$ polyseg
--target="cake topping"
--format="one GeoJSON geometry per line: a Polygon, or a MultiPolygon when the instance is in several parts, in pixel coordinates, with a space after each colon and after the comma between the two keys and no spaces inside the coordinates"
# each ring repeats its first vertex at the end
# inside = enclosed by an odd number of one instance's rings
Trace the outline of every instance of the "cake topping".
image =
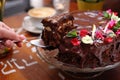
{"type": "Polygon", "coordinates": [[[80,37],[84,37],[85,36],[88,34],[88,30],[84,29],[80,30],[80,37]]]}
{"type": "Polygon", "coordinates": [[[75,46],[80,45],[80,41],[76,38],[73,38],[71,41],[71,43],[75,46]]]}
{"type": "Polygon", "coordinates": [[[77,32],[78,31],[75,30],[68,32],[69,33],[65,36],[70,37],[77,37],[77,32]]]}
{"type": "Polygon", "coordinates": [[[109,43],[113,42],[113,38],[109,37],[107,38],[105,38],[104,41],[105,43],[109,43]]]}
{"type": "Polygon", "coordinates": [[[93,26],[92,31],[86,29],[82,29],[79,31],[74,30],[67,33],[69,34],[65,35],[68,37],[72,37],[70,38],[74,37],[75,38],[71,40],[73,41],[71,41],[74,46],[79,45],[80,45],[80,42],[83,42],[85,44],[90,44],[90,45],[94,43],[94,42],[101,43],[109,43],[113,42],[114,37],[118,37],[120,33],[120,18],[118,17],[116,12],[112,12],[110,8],[109,10],[103,12],[104,19],[105,18],[109,20],[106,25],[107,26],[103,26],[102,29],[100,25],[99,27],[97,24],[97,27],[94,23],[93,26]]]}
{"type": "Polygon", "coordinates": [[[81,39],[83,43],[88,44],[93,44],[93,40],[91,36],[87,35],[81,39]]]}
{"type": "Polygon", "coordinates": [[[110,18],[112,14],[112,10],[110,9],[106,11],[103,11],[103,15],[104,17],[109,19],[110,18]]]}
{"type": "Polygon", "coordinates": [[[100,31],[96,31],[95,34],[95,38],[102,40],[104,39],[103,33],[100,31]]]}
{"type": "Polygon", "coordinates": [[[108,28],[111,29],[115,26],[116,22],[115,20],[111,20],[109,23],[108,28]]]}
{"type": "Polygon", "coordinates": [[[80,11],[74,12],[70,14],[59,15],[56,17],[49,18],[45,19],[43,19],[42,23],[43,23],[45,28],[44,29],[42,33],[42,38],[45,44],[50,46],[48,50],[47,51],[50,49],[50,53],[52,49],[58,49],[57,56],[55,56],[55,59],[64,63],[65,63],[82,68],[90,68],[101,67],[113,64],[120,61],[120,20],[116,13],[111,11],[112,10],[108,10],[104,12],[94,11],[89,11],[83,12],[85,11],[80,11]],[[52,29],[50,30],[45,27],[49,27],[52,29]],[[54,23],[52,22],[57,21],[54,23]],[[102,18],[100,19],[97,18],[102,18]],[[95,13],[95,17],[94,15],[95,13]],[[91,16],[92,14],[92,18],[91,16]]]}
{"type": "Polygon", "coordinates": [[[117,35],[120,35],[120,30],[119,28],[116,32],[117,35]]]}
{"type": "Polygon", "coordinates": [[[93,40],[95,35],[96,30],[96,26],[94,25],[93,24],[92,36],[93,40]]]}
{"type": "Polygon", "coordinates": [[[117,35],[111,30],[107,30],[106,34],[107,34],[108,37],[115,37],[117,35]]]}

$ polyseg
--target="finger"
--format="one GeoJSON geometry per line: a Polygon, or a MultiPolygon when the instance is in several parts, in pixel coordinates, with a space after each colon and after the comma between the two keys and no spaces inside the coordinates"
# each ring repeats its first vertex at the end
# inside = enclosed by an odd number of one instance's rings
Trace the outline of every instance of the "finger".
{"type": "Polygon", "coordinates": [[[22,47],[22,42],[18,42],[15,44],[19,47],[22,47]]]}
{"type": "Polygon", "coordinates": [[[0,26],[3,28],[5,28],[9,30],[13,30],[5,24],[6,23],[0,22],[0,26]]]}
{"type": "Polygon", "coordinates": [[[0,31],[0,38],[4,38],[17,41],[22,41],[25,37],[19,35],[12,31],[1,28],[0,31]]]}
{"type": "Polygon", "coordinates": [[[5,42],[5,46],[10,48],[14,46],[14,42],[10,40],[6,40],[5,42]]]}
{"type": "MultiPolygon", "coordinates": [[[[19,47],[22,47],[22,41],[20,41],[15,44],[19,47]]],[[[23,40],[26,38],[24,35],[20,35],[20,39],[23,40]]]]}
{"type": "Polygon", "coordinates": [[[23,35],[19,35],[19,37],[22,41],[23,40],[27,38],[23,35]]]}
{"type": "Polygon", "coordinates": [[[18,35],[16,33],[9,30],[7,30],[3,28],[1,28],[0,31],[0,38],[5,38],[13,40],[13,39],[18,40],[19,40],[18,35]]]}

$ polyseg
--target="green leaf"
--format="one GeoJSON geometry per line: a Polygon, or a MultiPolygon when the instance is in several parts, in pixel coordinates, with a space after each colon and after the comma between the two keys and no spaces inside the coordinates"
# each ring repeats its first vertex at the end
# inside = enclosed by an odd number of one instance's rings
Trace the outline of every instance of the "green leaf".
{"type": "Polygon", "coordinates": [[[103,11],[103,16],[106,18],[110,18],[110,15],[105,11],[103,11]]]}
{"type": "Polygon", "coordinates": [[[120,28],[116,26],[114,27],[113,28],[114,33],[115,32],[120,28]]]}
{"type": "Polygon", "coordinates": [[[119,29],[120,27],[120,21],[118,21],[116,25],[119,29]]]}
{"type": "Polygon", "coordinates": [[[77,32],[78,31],[75,30],[68,32],[69,33],[65,36],[70,37],[77,37],[77,32]]]}

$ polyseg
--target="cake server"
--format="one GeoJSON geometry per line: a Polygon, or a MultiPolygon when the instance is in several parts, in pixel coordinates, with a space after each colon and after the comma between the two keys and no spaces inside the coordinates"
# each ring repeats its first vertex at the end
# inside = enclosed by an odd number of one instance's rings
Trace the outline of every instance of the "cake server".
{"type": "Polygon", "coordinates": [[[45,48],[48,46],[45,46],[43,40],[41,39],[33,39],[35,40],[31,40],[30,43],[35,46],[45,48]]]}

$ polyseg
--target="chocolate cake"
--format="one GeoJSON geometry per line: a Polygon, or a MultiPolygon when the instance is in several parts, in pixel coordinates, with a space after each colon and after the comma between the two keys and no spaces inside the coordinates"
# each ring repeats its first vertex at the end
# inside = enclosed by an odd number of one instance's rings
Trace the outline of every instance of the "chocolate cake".
{"type": "Polygon", "coordinates": [[[56,16],[49,18],[44,19],[42,22],[43,23],[45,27],[43,33],[43,37],[42,37],[46,45],[47,45],[51,46],[56,47],[60,45],[63,37],[71,30],[74,28],[73,25],[73,19],[74,19],[72,15],[66,14],[61,14],[63,15],[56,16]],[[52,37],[53,36],[55,37],[52,37]]]}
{"type": "Polygon", "coordinates": [[[82,12],[78,11],[55,16],[53,17],[44,19],[42,22],[45,28],[44,27],[42,38],[46,46],[53,46],[54,48],[58,48],[59,52],[56,58],[60,61],[65,63],[69,64],[82,68],[92,68],[110,65],[120,61],[120,18],[118,17],[116,12],[112,12],[111,10],[109,10],[101,12],[97,11],[90,11],[82,12]]]}

